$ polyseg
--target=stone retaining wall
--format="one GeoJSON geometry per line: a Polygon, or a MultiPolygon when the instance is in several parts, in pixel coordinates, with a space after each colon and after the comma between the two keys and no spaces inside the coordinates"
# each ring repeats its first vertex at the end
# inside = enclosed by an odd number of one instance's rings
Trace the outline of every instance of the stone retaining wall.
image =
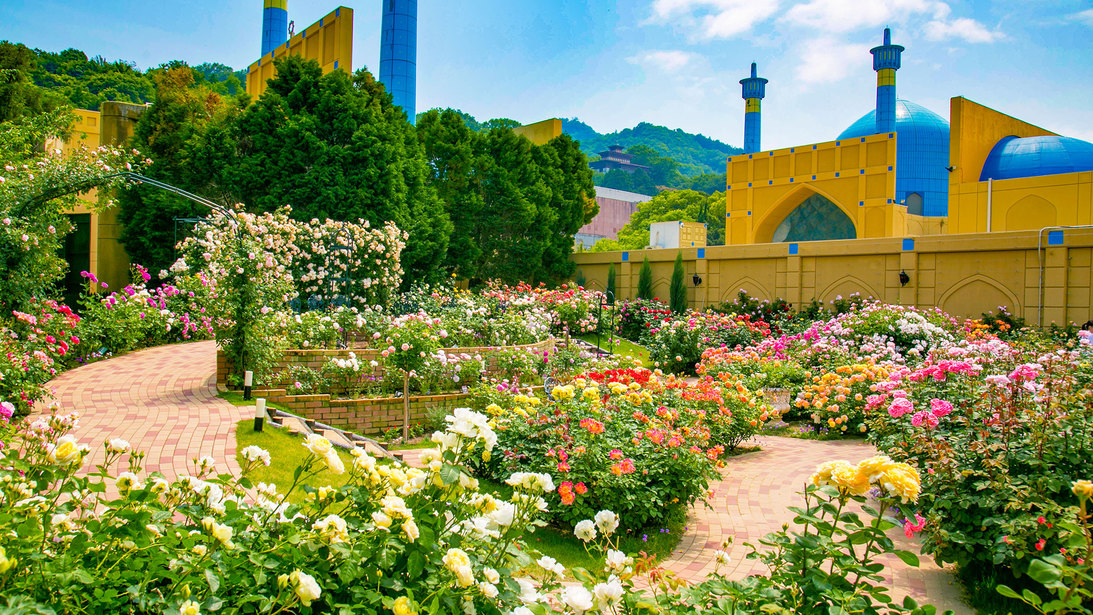
{"type": "MultiPolygon", "coordinates": [[[[402,398],[337,399],[325,394],[291,395],[284,389],[257,389],[252,392],[254,398],[263,397],[269,401],[285,407],[288,411],[301,417],[364,435],[377,434],[392,428],[401,428],[404,406],[402,398]]],[[[468,405],[471,395],[459,393],[444,395],[410,396],[410,425],[422,423],[431,409],[438,407],[454,408],[468,405]]]]}

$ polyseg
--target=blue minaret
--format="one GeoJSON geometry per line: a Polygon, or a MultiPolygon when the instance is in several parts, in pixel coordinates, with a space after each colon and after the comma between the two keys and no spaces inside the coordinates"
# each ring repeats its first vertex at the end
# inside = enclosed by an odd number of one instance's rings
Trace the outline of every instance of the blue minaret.
{"type": "Polygon", "coordinates": [[[287,0],[264,0],[263,21],[261,56],[264,56],[288,40],[288,23],[287,0]]]}
{"type": "Polygon", "coordinates": [[[746,100],[745,111],[745,127],[743,148],[745,153],[754,153],[760,151],[761,131],[761,101],[765,96],[765,85],[769,80],[757,77],[757,64],[753,62],[751,66],[751,76],[741,80],[742,90],[742,98],[746,100]]]}
{"type": "Polygon", "coordinates": [[[416,97],[416,51],[417,29],[417,0],[383,0],[379,78],[393,99],[393,103],[404,110],[410,123],[415,123],[416,97]]]}
{"type": "Polygon", "coordinates": [[[874,48],[870,51],[873,56],[873,68],[877,73],[876,132],[881,134],[895,131],[896,111],[896,71],[901,67],[901,57],[904,47],[891,44],[891,35],[890,28],[884,28],[883,45],[874,48]]]}

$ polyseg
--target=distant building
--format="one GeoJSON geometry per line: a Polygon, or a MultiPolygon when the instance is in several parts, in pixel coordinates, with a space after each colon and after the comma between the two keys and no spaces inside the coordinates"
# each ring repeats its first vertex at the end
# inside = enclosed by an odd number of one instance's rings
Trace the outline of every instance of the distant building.
{"type": "Polygon", "coordinates": [[[705,223],[685,221],[667,221],[650,224],[650,249],[706,248],[707,227],[705,223]]]}
{"type": "Polygon", "coordinates": [[[652,200],[651,196],[599,186],[595,186],[596,200],[599,207],[599,211],[592,221],[582,227],[575,236],[575,241],[587,249],[601,239],[617,239],[618,232],[627,224],[640,203],[652,200]]]}
{"type": "Polygon", "coordinates": [[[562,134],[562,120],[554,118],[513,128],[513,132],[527,138],[535,145],[540,146],[545,144],[562,134]]]}
{"type": "Polygon", "coordinates": [[[635,164],[631,162],[633,155],[625,153],[621,145],[611,145],[608,150],[599,153],[601,160],[592,162],[588,165],[595,171],[605,173],[611,170],[622,170],[629,173],[632,173],[639,170],[648,171],[650,167],[643,165],[635,164]]]}

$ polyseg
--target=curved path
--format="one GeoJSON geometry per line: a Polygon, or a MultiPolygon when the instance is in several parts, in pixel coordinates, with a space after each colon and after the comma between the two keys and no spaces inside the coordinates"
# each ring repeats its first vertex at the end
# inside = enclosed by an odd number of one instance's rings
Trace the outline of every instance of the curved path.
{"type": "MultiPolygon", "coordinates": [[[[81,417],[76,439],[92,447],[90,467],[104,459],[103,441],[119,436],[146,453],[145,471],[159,471],[169,478],[192,472],[191,460],[206,455],[214,457],[221,471],[239,472],[235,457],[235,428],[238,421],[253,416],[251,408],[233,406],[218,397],[215,385],[216,343],[208,341],[146,349],[65,372],[50,382],[62,411],[78,411],[81,417]]],[[[793,519],[785,507],[803,504],[799,492],[820,462],[841,458],[853,463],[875,454],[875,448],[858,441],[817,441],[766,436],[758,439],[763,450],[729,459],[708,506],[692,509],[687,531],[674,555],[661,563],[687,581],[699,581],[713,570],[713,552],[730,536],[734,538],[728,567],[721,572],[734,580],[765,571],[761,562],[746,559],[745,542],[758,543],[759,538],[793,519]]],[[[960,613],[970,613],[961,603],[950,573],[923,557],[920,569],[910,568],[894,557],[882,560],[891,579],[893,598],[902,599],[903,594],[960,613]]],[[[918,553],[918,546],[893,529],[898,547],[918,553]]],[[[420,454],[406,450],[407,461],[413,463],[420,454]]]]}
{"type": "Polygon", "coordinates": [[[145,472],[160,472],[169,479],[193,472],[192,459],[208,455],[215,460],[220,472],[227,470],[237,474],[239,469],[235,459],[235,427],[237,422],[253,415],[253,409],[234,406],[218,397],[215,384],[216,352],[215,342],[204,341],[152,348],[79,367],[61,374],[50,382],[54,400],[59,403],[61,412],[77,411],[80,415],[79,427],[73,434],[78,441],[91,447],[92,455],[86,467],[90,468],[104,460],[103,442],[111,438],[124,438],[136,449],[146,451],[145,472]]]}
{"type": "MultiPolygon", "coordinates": [[[[763,574],[768,571],[761,561],[745,558],[750,549],[743,544],[749,542],[759,547],[759,538],[778,529],[794,517],[787,506],[804,506],[803,497],[799,494],[818,465],[826,461],[842,459],[855,463],[878,453],[870,444],[854,440],[822,441],[764,436],[747,443],[761,445],[761,450],[729,459],[721,472],[722,480],[713,486],[714,493],[708,507],[699,505],[691,510],[686,532],[673,555],[661,562],[662,566],[690,582],[702,581],[714,568],[713,553],[728,538],[733,537],[733,543],[729,549],[730,563],[719,571],[729,579],[741,579],[753,574],[763,574]]],[[[892,555],[876,559],[885,565],[884,576],[888,579],[892,597],[899,603],[908,594],[920,603],[933,603],[940,612],[950,608],[957,613],[972,613],[960,600],[960,590],[950,570],[937,566],[929,557],[921,557],[919,568],[911,568],[892,555]]],[[[899,549],[919,553],[917,541],[907,539],[898,528],[889,533],[899,549]]]]}

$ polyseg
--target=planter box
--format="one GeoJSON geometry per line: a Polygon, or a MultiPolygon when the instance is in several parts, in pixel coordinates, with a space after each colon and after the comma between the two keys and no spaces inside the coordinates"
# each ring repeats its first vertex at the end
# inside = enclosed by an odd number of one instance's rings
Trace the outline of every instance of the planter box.
{"type": "MultiPolygon", "coordinates": [[[[380,360],[380,350],[364,347],[356,347],[347,349],[291,349],[284,351],[284,356],[273,370],[275,374],[297,365],[319,370],[333,358],[348,358],[350,352],[354,353],[359,361],[366,366],[371,360],[380,360]]],[[[481,355],[484,362],[487,375],[494,375],[499,372],[497,355],[515,350],[523,350],[536,353],[553,352],[556,340],[552,337],[542,341],[530,344],[513,346],[448,348],[442,349],[449,354],[481,355]]],[[[233,370],[233,365],[218,347],[216,381],[218,386],[229,386],[228,379],[233,370]]],[[[290,382],[283,380],[274,380],[263,384],[271,388],[287,388],[290,382]]],[[[346,393],[345,383],[334,383],[331,388],[334,393],[346,393]]],[[[372,368],[371,376],[382,379],[384,372],[382,367],[372,368]]],[[[362,375],[368,374],[362,370],[362,375]]]]}

